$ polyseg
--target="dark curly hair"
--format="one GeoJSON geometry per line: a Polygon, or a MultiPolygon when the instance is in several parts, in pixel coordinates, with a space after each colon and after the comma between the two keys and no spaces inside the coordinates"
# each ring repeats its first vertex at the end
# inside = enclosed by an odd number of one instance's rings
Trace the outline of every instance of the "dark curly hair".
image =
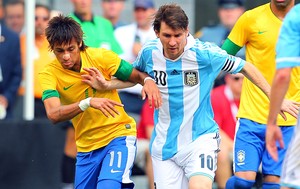
{"type": "Polygon", "coordinates": [[[46,33],[46,37],[49,43],[51,51],[54,48],[55,44],[67,44],[71,43],[71,42],[74,38],[79,46],[81,42],[82,44],[80,48],[81,51],[83,51],[88,47],[84,44],[83,37],[83,32],[80,25],[74,20],[70,17],[64,16],[61,14],[57,16],[52,18],[49,22],[45,32],[46,33]]]}

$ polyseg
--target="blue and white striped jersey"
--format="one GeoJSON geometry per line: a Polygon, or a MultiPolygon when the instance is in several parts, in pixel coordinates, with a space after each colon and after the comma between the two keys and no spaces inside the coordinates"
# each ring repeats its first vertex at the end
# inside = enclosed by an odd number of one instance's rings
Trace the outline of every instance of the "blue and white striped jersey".
{"type": "Polygon", "coordinates": [[[300,66],[300,18],[299,20],[300,12],[300,5],[296,5],[286,16],[283,22],[279,36],[278,41],[276,48],[276,68],[278,69],[288,67],[293,67],[300,66]]]}
{"type": "Polygon", "coordinates": [[[245,63],[242,59],[229,55],[217,46],[211,43],[205,43],[193,38],[193,36],[189,35],[183,54],[175,60],[171,60],[163,56],[163,52],[162,45],[159,39],[152,40],[145,44],[134,63],[134,67],[141,71],[146,72],[154,78],[160,90],[162,96],[163,104],[160,108],[155,110],[154,115],[154,123],[155,125],[150,144],[150,150],[153,157],[163,160],[169,159],[180,150],[203,134],[218,132],[218,127],[213,118],[213,111],[211,106],[210,93],[215,79],[221,70],[232,73],[237,73],[242,69],[245,63]]]}

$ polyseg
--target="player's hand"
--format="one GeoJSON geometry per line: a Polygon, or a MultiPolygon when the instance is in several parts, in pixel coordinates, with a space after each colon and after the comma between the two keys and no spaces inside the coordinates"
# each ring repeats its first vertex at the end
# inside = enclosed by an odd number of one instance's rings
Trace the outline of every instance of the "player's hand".
{"type": "Polygon", "coordinates": [[[110,84],[110,82],[106,80],[102,74],[98,69],[92,67],[90,68],[82,68],[89,74],[84,74],[80,76],[83,78],[82,81],[83,82],[87,84],[97,90],[107,90],[109,88],[110,84]]]}
{"type": "Polygon", "coordinates": [[[285,112],[289,113],[291,115],[296,118],[297,118],[297,117],[299,110],[300,103],[298,102],[293,101],[286,99],[284,99],[281,107],[281,111],[278,113],[284,118],[282,119],[287,120],[286,115],[283,113],[285,112]]]}
{"type": "Polygon", "coordinates": [[[105,80],[104,76],[102,74],[98,69],[92,67],[90,68],[82,68],[89,74],[83,74],[82,76],[83,80],[81,81],[89,85],[97,90],[107,90],[109,87],[109,81],[105,80]]]}
{"type": "Polygon", "coordinates": [[[162,104],[162,100],[160,92],[156,84],[153,80],[150,79],[145,81],[142,91],[142,97],[143,101],[147,96],[149,103],[149,107],[152,108],[152,107],[159,108],[162,104]]]}
{"type": "Polygon", "coordinates": [[[119,115],[119,113],[116,108],[115,106],[123,107],[124,105],[118,102],[105,98],[96,98],[92,97],[90,102],[90,106],[101,111],[106,117],[111,117],[109,116],[116,117],[114,116],[119,115]]]}
{"type": "Polygon", "coordinates": [[[281,130],[277,125],[268,124],[266,130],[266,146],[267,150],[271,156],[275,161],[278,161],[278,151],[276,143],[278,140],[280,148],[284,148],[284,143],[281,130]]]}

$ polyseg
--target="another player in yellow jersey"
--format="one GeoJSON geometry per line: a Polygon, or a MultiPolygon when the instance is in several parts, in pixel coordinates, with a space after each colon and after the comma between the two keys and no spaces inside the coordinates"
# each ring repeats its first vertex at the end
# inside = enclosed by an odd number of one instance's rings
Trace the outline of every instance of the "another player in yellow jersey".
{"type": "MultiPolygon", "coordinates": [[[[280,188],[279,183],[282,163],[286,149],[279,149],[280,158],[278,162],[274,161],[268,153],[265,147],[265,135],[269,104],[269,99],[254,85],[247,78],[243,82],[240,105],[237,117],[239,118],[237,122],[234,151],[234,176],[227,181],[226,189],[237,188],[250,189],[254,183],[259,166],[262,164],[262,173],[264,176],[263,189],[272,188],[280,188]]],[[[245,12],[238,20],[222,47],[225,50],[230,54],[235,55],[238,50],[246,45],[246,60],[256,66],[271,85],[275,71],[275,48],[283,18],[294,5],[294,0],[271,0],[271,2],[258,7],[252,10],[245,12]]],[[[289,143],[296,123],[296,112],[294,116],[286,114],[286,121],[282,117],[278,117],[278,124],[282,126],[281,129],[284,134],[285,145],[289,143]]],[[[293,101],[300,102],[300,96],[299,92],[300,82],[300,71],[295,69],[293,72],[293,78],[286,98],[293,101]]],[[[297,105],[294,112],[298,111],[297,105]]]]}
{"type": "Polygon", "coordinates": [[[55,123],[71,119],[75,129],[75,136],[78,153],[77,158],[75,178],[75,188],[79,189],[87,188],[91,189],[100,188],[112,188],[116,189],[127,188],[133,188],[134,184],[130,178],[131,170],[135,156],[136,146],[136,125],[133,119],[127,115],[120,101],[117,90],[97,91],[85,82],[87,75],[86,68],[92,67],[97,69],[104,75],[105,79],[110,80],[112,76],[125,81],[126,80],[144,85],[142,95],[152,99],[156,107],[160,107],[161,99],[159,91],[154,81],[150,79],[147,74],[138,71],[131,66],[131,64],[121,59],[113,52],[108,50],[88,47],[83,43],[83,32],[79,24],[71,18],[60,15],[50,20],[49,25],[46,30],[46,36],[52,50],[57,58],[54,61],[46,65],[44,69],[39,75],[40,82],[43,89],[43,99],[48,118],[55,123]]]}

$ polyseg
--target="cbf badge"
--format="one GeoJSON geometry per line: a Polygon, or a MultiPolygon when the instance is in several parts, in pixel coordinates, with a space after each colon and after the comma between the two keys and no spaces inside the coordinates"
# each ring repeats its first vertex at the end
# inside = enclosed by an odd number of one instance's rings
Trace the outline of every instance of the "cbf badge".
{"type": "Polygon", "coordinates": [[[192,86],[194,86],[198,84],[198,72],[196,71],[185,71],[184,74],[184,79],[185,85],[192,86]]]}

